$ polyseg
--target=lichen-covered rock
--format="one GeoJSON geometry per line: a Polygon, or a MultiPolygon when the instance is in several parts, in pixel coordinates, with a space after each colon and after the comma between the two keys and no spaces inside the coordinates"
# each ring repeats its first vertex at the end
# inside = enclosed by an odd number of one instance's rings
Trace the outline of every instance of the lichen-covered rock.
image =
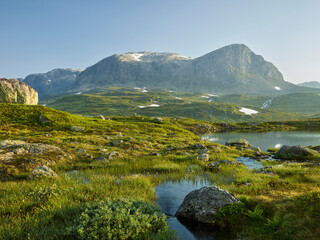
{"type": "Polygon", "coordinates": [[[107,156],[108,161],[109,160],[120,156],[121,155],[117,152],[115,151],[110,152],[107,156]]]}
{"type": "Polygon", "coordinates": [[[21,82],[16,79],[7,79],[4,78],[0,79],[0,103],[15,103],[31,105],[37,105],[38,103],[38,93],[33,88],[29,86],[25,83],[21,82]]]}
{"type": "Polygon", "coordinates": [[[231,146],[242,147],[246,148],[249,147],[249,144],[247,140],[241,138],[239,139],[230,139],[226,142],[226,146],[231,146]]]}
{"type": "Polygon", "coordinates": [[[204,154],[201,154],[195,157],[197,158],[195,159],[206,162],[209,161],[210,157],[210,155],[206,153],[202,153],[204,154]]]}
{"type": "Polygon", "coordinates": [[[153,122],[161,124],[162,122],[163,124],[163,121],[161,117],[157,117],[153,119],[153,122]]]}
{"type": "Polygon", "coordinates": [[[306,147],[300,145],[294,146],[289,146],[285,145],[280,148],[280,149],[275,155],[276,158],[291,160],[311,160],[316,158],[320,158],[320,153],[315,150],[310,149],[306,147]]]}
{"type": "Polygon", "coordinates": [[[185,198],[175,215],[178,217],[186,218],[201,222],[208,223],[215,223],[215,218],[219,209],[224,206],[234,204],[240,203],[240,201],[234,196],[225,190],[218,187],[204,187],[200,189],[190,192],[185,198]]]}
{"type": "Polygon", "coordinates": [[[54,178],[59,176],[53,171],[53,170],[48,167],[44,165],[45,166],[42,166],[33,170],[29,175],[28,177],[29,179],[40,178],[54,178]]]}
{"type": "Polygon", "coordinates": [[[205,166],[206,171],[207,170],[213,172],[215,172],[219,170],[220,164],[217,162],[212,162],[208,164],[205,166]]]}
{"type": "Polygon", "coordinates": [[[50,123],[50,120],[46,117],[44,115],[40,115],[39,118],[40,125],[41,124],[46,124],[50,123]]]}
{"type": "Polygon", "coordinates": [[[70,129],[71,131],[76,132],[83,132],[85,129],[85,127],[77,126],[72,126],[70,129]]]}

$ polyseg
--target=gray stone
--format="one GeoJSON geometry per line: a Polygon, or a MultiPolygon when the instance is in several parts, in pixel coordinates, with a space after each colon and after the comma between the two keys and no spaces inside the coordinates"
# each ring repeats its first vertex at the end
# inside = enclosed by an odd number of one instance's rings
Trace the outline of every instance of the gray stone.
{"type": "Polygon", "coordinates": [[[215,218],[219,209],[223,207],[228,205],[237,204],[241,202],[234,196],[225,190],[218,187],[204,187],[200,189],[190,192],[185,198],[175,215],[178,217],[186,218],[205,223],[215,223],[215,218]]]}
{"type": "Polygon", "coordinates": [[[53,170],[48,167],[44,165],[45,166],[42,166],[33,170],[29,175],[28,177],[29,179],[40,178],[54,178],[59,176],[53,171],[53,170]]]}
{"type": "Polygon", "coordinates": [[[159,153],[155,152],[153,152],[148,155],[152,156],[159,156],[159,153]]]}
{"type": "Polygon", "coordinates": [[[106,156],[108,160],[116,158],[120,156],[120,154],[118,152],[114,151],[111,152],[106,156]]]}
{"type": "Polygon", "coordinates": [[[188,148],[193,149],[202,149],[206,148],[203,144],[199,143],[196,143],[196,144],[188,146],[188,148]]]}
{"type": "Polygon", "coordinates": [[[197,158],[195,159],[206,162],[209,161],[210,157],[210,155],[206,153],[202,153],[204,154],[201,154],[195,157],[197,158]]]}
{"type": "Polygon", "coordinates": [[[226,146],[231,146],[242,147],[246,148],[249,147],[249,144],[247,140],[241,138],[239,139],[230,139],[226,142],[226,146]]]}
{"type": "Polygon", "coordinates": [[[120,132],[118,132],[116,136],[117,137],[123,137],[122,133],[120,132]]]}
{"type": "Polygon", "coordinates": [[[71,131],[76,132],[83,132],[85,129],[85,127],[77,126],[72,126],[70,129],[71,131]]]}
{"type": "Polygon", "coordinates": [[[113,146],[116,146],[124,142],[122,141],[124,140],[118,140],[111,142],[112,147],[113,146]]]}
{"type": "Polygon", "coordinates": [[[106,120],[104,116],[102,115],[98,116],[101,118],[99,119],[106,120]]]}
{"type": "Polygon", "coordinates": [[[25,83],[20,81],[16,79],[7,79],[3,78],[1,79],[0,80],[0,103],[15,103],[31,105],[37,105],[38,103],[38,93],[31,87],[25,83]]]}
{"type": "Polygon", "coordinates": [[[88,152],[84,149],[80,148],[77,150],[77,153],[83,154],[88,152]]]}
{"type": "Polygon", "coordinates": [[[100,156],[100,157],[95,158],[95,161],[103,162],[104,163],[108,163],[109,161],[109,159],[108,158],[104,156],[100,156]]]}
{"type": "Polygon", "coordinates": [[[232,165],[236,165],[234,166],[239,165],[243,165],[245,164],[235,161],[226,160],[222,160],[218,162],[221,164],[232,165]]]}
{"type": "Polygon", "coordinates": [[[257,152],[261,152],[260,148],[259,147],[249,146],[245,149],[247,150],[251,150],[257,152]]]}
{"type": "Polygon", "coordinates": [[[50,120],[46,117],[44,115],[40,115],[39,118],[40,125],[41,124],[46,124],[50,123],[50,120]]]}
{"type": "Polygon", "coordinates": [[[212,162],[208,164],[205,166],[205,169],[209,171],[214,172],[218,171],[220,166],[218,162],[212,162]]]}
{"type": "Polygon", "coordinates": [[[161,123],[159,124],[163,123],[163,121],[161,117],[157,117],[153,119],[153,122],[157,123],[161,123]]]}
{"type": "Polygon", "coordinates": [[[280,148],[280,149],[275,155],[276,158],[292,160],[311,160],[315,158],[320,158],[320,156],[319,152],[316,151],[305,147],[300,145],[296,146],[289,146],[285,145],[280,148]]]}

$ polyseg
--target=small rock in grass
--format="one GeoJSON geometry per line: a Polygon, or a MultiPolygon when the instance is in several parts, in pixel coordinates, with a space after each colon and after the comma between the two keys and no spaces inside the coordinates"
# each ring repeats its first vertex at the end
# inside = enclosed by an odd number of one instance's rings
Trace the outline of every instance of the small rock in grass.
{"type": "Polygon", "coordinates": [[[71,131],[76,132],[83,132],[85,129],[85,127],[76,126],[72,126],[70,129],[71,131]]]}
{"type": "Polygon", "coordinates": [[[45,166],[38,167],[40,168],[35,169],[30,173],[28,177],[29,179],[40,178],[54,178],[59,176],[53,171],[53,170],[48,167],[44,165],[45,166]]]}

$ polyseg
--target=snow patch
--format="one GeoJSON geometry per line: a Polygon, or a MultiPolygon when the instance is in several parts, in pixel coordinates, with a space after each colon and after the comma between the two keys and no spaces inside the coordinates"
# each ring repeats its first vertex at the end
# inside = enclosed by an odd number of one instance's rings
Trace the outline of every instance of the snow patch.
{"type": "Polygon", "coordinates": [[[279,143],[274,146],[275,148],[279,148],[283,145],[279,143]]]}
{"type": "Polygon", "coordinates": [[[82,94],[82,92],[77,92],[76,95],[78,95],[82,94]]]}
{"type": "Polygon", "coordinates": [[[208,96],[213,97],[218,97],[220,95],[212,94],[207,94],[208,96]]]}
{"type": "Polygon", "coordinates": [[[275,86],[274,88],[279,91],[282,90],[279,86],[275,86]]]}
{"type": "Polygon", "coordinates": [[[273,99],[271,99],[273,98],[269,99],[264,103],[262,104],[261,109],[265,109],[269,108],[272,103],[273,99]]]}
{"type": "Polygon", "coordinates": [[[48,82],[51,82],[53,80],[49,79],[48,82]]]}
{"type": "Polygon", "coordinates": [[[174,97],[177,99],[182,100],[182,98],[178,97],[174,97]]]}
{"type": "Polygon", "coordinates": [[[133,53],[129,55],[133,58],[134,61],[141,61],[140,57],[141,57],[145,54],[133,53]]]}
{"type": "Polygon", "coordinates": [[[139,90],[141,90],[139,91],[146,93],[144,92],[148,92],[145,87],[143,88],[134,87],[134,89],[139,90]]]}
{"type": "Polygon", "coordinates": [[[46,106],[48,104],[43,104],[41,105],[46,106]]]}
{"type": "Polygon", "coordinates": [[[210,97],[208,96],[202,96],[200,97],[208,99],[210,97]]]}
{"type": "Polygon", "coordinates": [[[160,107],[160,105],[156,104],[151,104],[149,105],[143,106],[139,106],[139,108],[143,108],[152,107],[160,107]]]}
{"type": "Polygon", "coordinates": [[[251,109],[242,107],[239,111],[245,113],[247,115],[251,115],[259,113],[258,111],[251,109]]]}

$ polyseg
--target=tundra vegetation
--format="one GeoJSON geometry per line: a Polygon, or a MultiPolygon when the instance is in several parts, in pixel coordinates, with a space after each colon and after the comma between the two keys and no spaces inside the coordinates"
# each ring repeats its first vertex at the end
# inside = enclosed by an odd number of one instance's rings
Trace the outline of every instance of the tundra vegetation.
{"type": "Polygon", "coordinates": [[[318,225],[320,219],[320,170],[317,156],[310,162],[264,161],[268,174],[249,169],[242,164],[229,164],[240,156],[254,156],[255,150],[245,149],[202,141],[196,133],[200,133],[206,129],[216,130],[231,129],[258,130],[281,129],[289,130],[311,128],[320,128],[320,119],[250,124],[229,124],[211,123],[197,120],[168,118],[156,119],[145,116],[117,116],[107,119],[79,116],[45,107],[14,104],[0,104],[0,237],[4,239],[175,239],[175,233],[168,228],[165,215],[160,212],[156,202],[155,186],[165,180],[196,179],[203,176],[212,184],[227,190],[238,198],[242,203],[221,208],[216,217],[216,225],[222,231],[229,231],[238,239],[320,239],[320,233],[318,225]],[[30,172],[44,165],[53,170],[57,174],[50,177],[30,177],[30,172]],[[208,150],[210,160],[205,162],[195,156],[202,154],[200,145],[208,150]],[[205,166],[212,162],[220,162],[218,171],[211,171],[205,166]]]}

